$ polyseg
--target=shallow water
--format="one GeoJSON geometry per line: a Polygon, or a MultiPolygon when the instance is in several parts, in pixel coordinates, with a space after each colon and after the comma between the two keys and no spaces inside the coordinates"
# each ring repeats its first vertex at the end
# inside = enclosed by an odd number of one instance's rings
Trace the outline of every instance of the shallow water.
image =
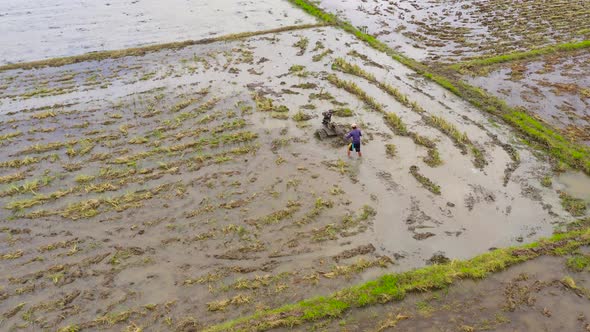
{"type": "Polygon", "coordinates": [[[580,172],[568,172],[561,175],[557,178],[557,182],[562,183],[565,187],[564,191],[577,198],[585,200],[590,202],[590,177],[580,172]]]}
{"type": "Polygon", "coordinates": [[[0,60],[0,64],[36,60],[81,54],[94,51],[120,49],[142,45],[205,38],[219,35],[276,28],[301,23],[312,23],[316,21],[299,10],[294,10],[287,1],[253,0],[238,1],[232,0],[207,1],[201,0],[95,0],[91,1],[41,0],[24,1],[16,0],[0,1],[0,60]]]}

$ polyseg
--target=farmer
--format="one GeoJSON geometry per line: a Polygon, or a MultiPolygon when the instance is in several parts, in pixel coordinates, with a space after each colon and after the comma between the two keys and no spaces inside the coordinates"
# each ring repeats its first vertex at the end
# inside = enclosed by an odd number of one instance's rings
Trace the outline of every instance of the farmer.
{"type": "Polygon", "coordinates": [[[360,130],[358,129],[357,128],[357,124],[352,124],[352,130],[346,135],[346,139],[348,139],[352,138],[352,142],[349,146],[349,148],[347,152],[349,159],[351,155],[351,151],[353,151],[353,149],[357,152],[359,157],[363,157],[360,149],[361,147],[361,138],[362,134],[360,130]]]}

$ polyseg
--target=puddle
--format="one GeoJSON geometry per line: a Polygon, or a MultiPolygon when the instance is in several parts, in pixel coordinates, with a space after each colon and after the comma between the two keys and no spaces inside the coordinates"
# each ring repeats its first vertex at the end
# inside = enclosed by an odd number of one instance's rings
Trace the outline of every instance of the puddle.
{"type": "Polygon", "coordinates": [[[560,175],[556,180],[559,183],[563,184],[565,187],[563,190],[569,194],[577,198],[590,202],[590,177],[580,172],[568,172],[560,175]]]}

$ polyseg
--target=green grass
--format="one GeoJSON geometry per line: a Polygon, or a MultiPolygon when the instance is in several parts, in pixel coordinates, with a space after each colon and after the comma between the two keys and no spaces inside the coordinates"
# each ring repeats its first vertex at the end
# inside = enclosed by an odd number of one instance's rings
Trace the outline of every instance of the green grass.
{"type": "Polygon", "coordinates": [[[405,136],[409,135],[409,132],[406,126],[402,121],[401,118],[394,113],[387,113],[384,118],[386,123],[396,134],[401,136],[405,136]]]}
{"type": "Polygon", "coordinates": [[[419,172],[419,168],[416,166],[411,166],[410,168],[410,172],[418,182],[422,184],[425,188],[431,192],[436,195],[440,195],[441,194],[441,190],[440,186],[435,183],[431,180],[423,175],[419,172]]]}
{"type": "Polygon", "coordinates": [[[355,95],[367,105],[367,107],[374,111],[381,113],[385,113],[384,112],[383,106],[377,102],[374,98],[370,96],[355,83],[351,81],[346,81],[339,78],[335,75],[331,74],[326,77],[327,80],[335,86],[355,95]]]}
{"type": "Polygon", "coordinates": [[[429,149],[428,152],[427,156],[423,158],[423,160],[427,165],[431,167],[435,167],[439,166],[443,164],[443,162],[437,149],[433,148],[434,149],[429,149]]]}
{"type": "Polygon", "coordinates": [[[354,112],[349,108],[337,108],[336,110],[335,108],[333,115],[339,117],[350,117],[354,116],[354,112]]]}
{"type": "Polygon", "coordinates": [[[443,265],[434,265],[402,273],[388,274],[363,284],[343,289],[324,297],[318,297],[283,306],[275,309],[260,311],[250,316],[244,317],[205,329],[206,332],[229,331],[265,331],[273,328],[284,327],[292,328],[298,325],[322,319],[341,317],[348,310],[355,308],[403,300],[408,293],[429,291],[449,287],[459,280],[466,279],[481,279],[492,273],[504,270],[510,266],[530,260],[540,256],[543,252],[550,253],[551,249],[562,248],[564,253],[573,252],[582,245],[590,245],[590,228],[573,229],[567,233],[559,233],[548,239],[542,239],[534,243],[517,247],[499,249],[480,255],[468,260],[451,262],[443,265]]]}
{"type": "Polygon", "coordinates": [[[293,115],[292,119],[297,122],[307,121],[311,119],[312,117],[312,116],[300,110],[294,115],[293,115]]]}
{"type": "Polygon", "coordinates": [[[13,139],[22,135],[22,132],[18,131],[17,132],[13,132],[5,134],[0,135],[0,143],[3,143],[3,141],[9,141],[13,139]]]}
{"type": "Polygon", "coordinates": [[[577,254],[567,259],[566,265],[569,269],[577,272],[581,272],[585,270],[589,270],[590,268],[590,255],[585,255],[577,254]]]}
{"type": "Polygon", "coordinates": [[[561,203],[564,209],[569,212],[572,216],[576,217],[583,216],[587,209],[587,204],[584,200],[572,197],[572,196],[562,191],[560,194],[561,203]]]}

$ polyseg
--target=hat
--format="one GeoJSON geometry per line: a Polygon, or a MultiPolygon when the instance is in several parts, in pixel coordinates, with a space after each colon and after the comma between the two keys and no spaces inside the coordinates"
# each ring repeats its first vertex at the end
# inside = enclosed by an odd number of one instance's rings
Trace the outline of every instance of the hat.
{"type": "Polygon", "coordinates": [[[351,126],[352,128],[356,128],[357,126],[356,122],[355,124],[354,122],[351,126]]]}

